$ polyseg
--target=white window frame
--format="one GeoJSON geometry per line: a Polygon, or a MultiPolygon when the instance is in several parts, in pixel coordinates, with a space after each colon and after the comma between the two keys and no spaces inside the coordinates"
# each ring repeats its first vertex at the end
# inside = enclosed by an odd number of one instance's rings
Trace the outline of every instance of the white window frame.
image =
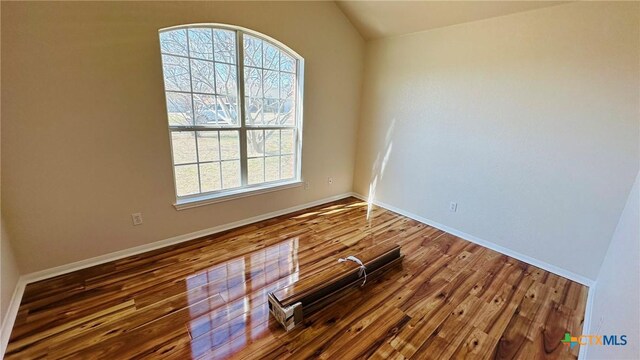
{"type": "MultiPolygon", "coordinates": [[[[245,28],[233,25],[214,23],[200,23],[196,24],[181,25],[160,29],[159,34],[168,31],[185,29],[196,28],[203,28],[220,29],[234,31],[236,38],[236,58],[238,109],[239,125],[230,127],[194,125],[186,126],[174,126],[168,125],[171,150],[171,162],[176,200],[174,207],[179,210],[200,206],[263,193],[297,187],[303,185],[302,174],[302,156],[304,67],[304,59],[294,51],[282,43],[264,34],[245,28]],[[296,81],[295,122],[293,126],[279,126],[247,125],[245,116],[244,55],[244,43],[243,34],[249,35],[269,43],[293,58],[296,63],[296,81]],[[236,129],[239,133],[241,186],[235,188],[218,190],[183,196],[177,195],[177,188],[173,150],[172,135],[173,131],[223,131],[236,129]],[[294,158],[294,177],[289,179],[266,182],[250,185],[248,183],[248,155],[246,133],[250,130],[281,130],[283,129],[295,129],[294,158]]],[[[166,98],[167,91],[165,87],[164,92],[166,98]]],[[[166,55],[161,50],[160,55],[166,55]]],[[[200,183],[200,174],[198,179],[200,183]]]]}

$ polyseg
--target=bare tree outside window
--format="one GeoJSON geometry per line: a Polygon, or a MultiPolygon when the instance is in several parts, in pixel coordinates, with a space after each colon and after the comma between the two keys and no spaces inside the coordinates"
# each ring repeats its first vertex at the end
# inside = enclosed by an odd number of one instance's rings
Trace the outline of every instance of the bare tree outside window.
{"type": "Polygon", "coordinates": [[[265,183],[274,184],[299,179],[299,144],[298,91],[300,58],[267,38],[232,27],[194,26],[161,30],[160,37],[168,120],[170,129],[177,197],[181,198],[208,193],[216,194],[228,189],[250,187],[265,183]]]}

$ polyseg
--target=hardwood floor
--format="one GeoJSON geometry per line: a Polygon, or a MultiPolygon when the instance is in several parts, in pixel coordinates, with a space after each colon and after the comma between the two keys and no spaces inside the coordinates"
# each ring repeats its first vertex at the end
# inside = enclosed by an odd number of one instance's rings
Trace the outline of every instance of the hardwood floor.
{"type": "Polygon", "coordinates": [[[573,336],[581,334],[587,294],[586,287],[386,210],[374,207],[367,221],[367,203],[349,198],[155,251],[126,258],[28,285],[24,295],[6,354],[6,359],[61,358],[141,359],[146,358],[191,359],[371,358],[375,359],[518,358],[577,358],[579,346],[570,349],[560,341],[568,331],[573,336]],[[305,319],[303,326],[287,333],[269,316],[266,293],[293,283],[322,267],[333,265],[337,258],[386,241],[400,244],[405,257],[403,264],[364,286],[348,290],[343,298],[331,306],[305,319]]]}

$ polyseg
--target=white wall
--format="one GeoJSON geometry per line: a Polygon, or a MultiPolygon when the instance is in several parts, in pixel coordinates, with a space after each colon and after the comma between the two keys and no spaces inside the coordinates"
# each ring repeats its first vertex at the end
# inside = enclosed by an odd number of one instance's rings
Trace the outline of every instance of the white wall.
{"type": "Polygon", "coordinates": [[[3,184],[2,210],[21,270],[27,273],[113,252],[299,205],[351,191],[364,49],[364,41],[333,2],[2,2],[2,162],[3,184]],[[158,35],[158,29],[174,25],[206,22],[234,24],[261,32],[282,42],[305,58],[304,140],[302,176],[312,184],[309,190],[299,187],[177,212],[172,205],[175,201],[158,35]],[[130,213],[143,212],[144,225],[132,227],[130,213]],[[327,176],[334,177],[333,185],[327,185],[327,176]]]}
{"type": "Polygon", "coordinates": [[[579,2],[369,42],[367,46],[354,190],[366,196],[371,191],[377,200],[594,280],[638,169],[640,46],[640,3],[579,2]],[[449,201],[458,202],[458,213],[448,212],[449,201]]]}
{"type": "Polygon", "coordinates": [[[591,327],[588,334],[603,335],[627,335],[627,346],[590,346],[587,353],[589,359],[636,359],[640,358],[640,282],[640,271],[638,267],[640,263],[640,196],[639,189],[640,174],[638,174],[615,232],[598,276],[591,318],[591,327]]]}

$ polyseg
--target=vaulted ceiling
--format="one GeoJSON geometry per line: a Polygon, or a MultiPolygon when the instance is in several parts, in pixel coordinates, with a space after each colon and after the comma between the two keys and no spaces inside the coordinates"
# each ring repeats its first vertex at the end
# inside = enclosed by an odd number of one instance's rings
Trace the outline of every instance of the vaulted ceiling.
{"type": "Polygon", "coordinates": [[[392,36],[401,35],[421,31],[520,12],[566,3],[569,1],[337,1],[337,4],[366,40],[392,36]]]}

